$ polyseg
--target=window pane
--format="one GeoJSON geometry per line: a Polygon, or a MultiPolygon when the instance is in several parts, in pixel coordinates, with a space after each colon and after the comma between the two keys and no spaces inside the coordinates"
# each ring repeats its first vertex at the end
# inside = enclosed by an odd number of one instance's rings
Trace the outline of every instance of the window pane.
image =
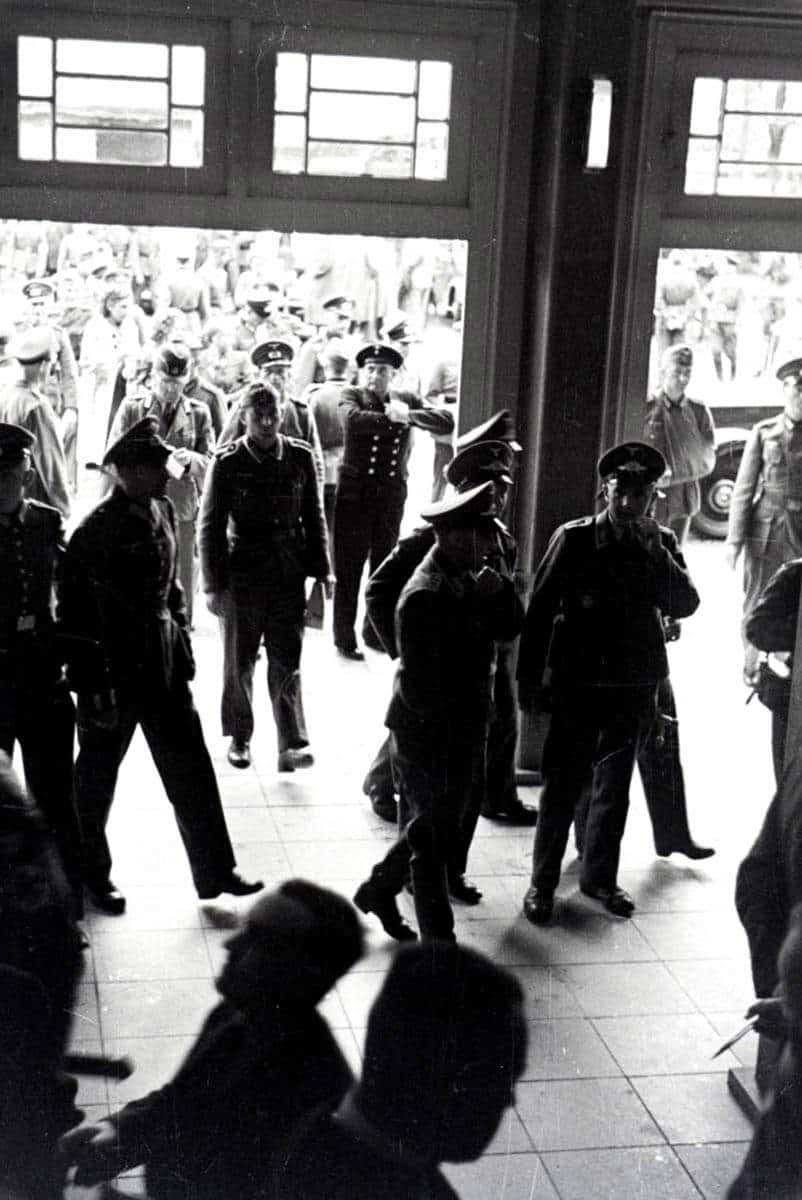
{"type": "Polygon", "coordinates": [[[419,122],[418,127],[415,166],[415,177],[421,179],[442,180],[447,177],[448,140],[448,123],[419,122]]]}
{"type": "Polygon", "coordinates": [[[755,196],[797,198],[802,197],[802,166],[759,165],[736,163],[722,163],[720,167],[717,191],[720,195],[755,196]]]}
{"type": "Polygon", "coordinates": [[[56,65],[57,71],[89,75],[117,75],[121,76],[167,78],[168,72],[168,46],[159,44],[76,39],[57,39],[56,65]]]}
{"type": "Polygon", "coordinates": [[[416,82],[416,62],[396,59],[350,56],[320,55],[312,55],[311,86],[316,89],[349,90],[357,89],[369,92],[393,92],[413,94],[416,82]]]}
{"type": "Polygon", "coordinates": [[[760,161],[802,162],[802,119],[790,117],[727,115],[724,122],[722,140],[722,159],[760,161]]]}
{"type": "Polygon", "coordinates": [[[21,100],[18,109],[18,134],[19,158],[25,160],[48,161],[52,159],[52,104],[47,101],[39,101],[21,100]]]}
{"type": "Polygon", "coordinates": [[[171,94],[172,104],[199,106],[204,105],[205,83],[205,49],[201,46],[178,46],[172,46],[172,63],[171,94]]]}
{"type": "Polygon", "coordinates": [[[415,99],[391,96],[369,96],[328,92],[311,94],[309,123],[310,137],[371,140],[378,141],[414,141],[415,99]]]}
{"type": "Polygon", "coordinates": [[[585,165],[587,169],[598,170],[606,169],[608,164],[610,129],[613,93],[612,82],[609,78],[595,76],[592,80],[592,96],[585,165]]]}
{"type": "Polygon", "coordinates": [[[167,162],[167,134],[133,130],[87,129],[56,128],[56,157],[59,161],[107,164],[122,164],[146,166],[165,166],[167,162]]]}
{"type": "Polygon", "coordinates": [[[18,52],[18,92],[19,96],[42,97],[52,97],[52,40],[48,38],[32,37],[19,37],[17,42],[18,52]]]}
{"type": "Polygon", "coordinates": [[[202,110],[196,109],[172,108],[171,116],[170,165],[174,167],[197,168],[203,165],[204,114],[202,110]]]}
{"type": "Polygon", "coordinates": [[[712,139],[691,138],[689,142],[686,163],[685,194],[710,195],[715,194],[718,157],[718,140],[712,139]]]}
{"type": "Polygon", "coordinates": [[[452,68],[449,62],[423,61],[420,65],[418,97],[418,116],[423,119],[446,120],[450,115],[450,103],[452,68]]]}
{"type": "Polygon", "coordinates": [[[728,81],[726,107],[728,111],[737,110],[769,113],[778,112],[801,114],[802,110],[802,83],[793,81],[742,80],[734,79],[728,81]]]}
{"type": "Polygon", "coordinates": [[[62,123],[98,127],[130,126],[152,129],[167,129],[167,84],[124,80],[58,77],[56,87],[56,121],[62,123]]]}
{"type": "Polygon", "coordinates": [[[724,85],[721,79],[698,77],[694,81],[690,125],[690,134],[697,136],[717,136],[720,128],[722,98],[724,85]]]}
{"type": "Polygon", "coordinates": [[[306,121],[304,117],[277,115],[274,119],[274,137],[273,170],[280,173],[291,174],[304,173],[305,163],[306,121]]]}
{"type": "Polygon", "coordinates": [[[363,175],[385,178],[410,178],[412,174],[412,147],[310,141],[308,173],[314,175],[356,176],[363,175]]]}
{"type": "Polygon", "coordinates": [[[275,78],[275,110],[281,112],[305,112],[307,105],[308,60],[305,54],[281,53],[277,54],[275,78]]]}

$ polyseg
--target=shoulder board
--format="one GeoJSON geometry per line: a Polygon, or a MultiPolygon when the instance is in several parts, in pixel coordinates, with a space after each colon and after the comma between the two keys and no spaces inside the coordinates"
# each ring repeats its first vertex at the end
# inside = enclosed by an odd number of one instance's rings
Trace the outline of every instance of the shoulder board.
{"type": "Polygon", "coordinates": [[[284,441],[291,446],[311,454],[311,447],[304,439],[298,438],[283,434],[284,441]]]}
{"type": "Polygon", "coordinates": [[[586,527],[594,524],[596,518],[592,516],[586,516],[566,523],[562,527],[564,530],[586,527]]]}
{"type": "Polygon", "coordinates": [[[215,449],[214,456],[217,459],[222,459],[230,456],[235,453],[239,445],[240,438],[235,440],[228,442],[222,446],[215,449]]]}

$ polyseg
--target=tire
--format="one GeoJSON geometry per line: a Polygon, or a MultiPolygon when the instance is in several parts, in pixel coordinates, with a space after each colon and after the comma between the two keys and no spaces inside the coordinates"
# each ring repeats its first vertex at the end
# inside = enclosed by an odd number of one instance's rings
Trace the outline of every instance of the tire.
{"type": "Polygon", "coordinates": [[[713,472],[701,482],[701,510],[692,519],[692,526],[695,531],[705,537],[716,539],[725,539],[727,532],[729,511],[733,488],[743,450],[743,443],[729,443],[718,448],[716,462],[713,472]]]}

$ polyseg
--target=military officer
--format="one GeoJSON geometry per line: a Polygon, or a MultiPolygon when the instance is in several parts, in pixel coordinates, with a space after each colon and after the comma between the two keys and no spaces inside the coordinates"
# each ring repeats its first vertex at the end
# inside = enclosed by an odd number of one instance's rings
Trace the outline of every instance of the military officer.
{"type": "Polygon", "coordinates": [[[449,892],[454,886],[453,865],[463,864],[475,820],[473,800],[476,779],[483,779],[485,745],[492,697],[492,673],[496,642],[516,637],[524,614],[503,559],[502,528],[493,514],[494,484],[488,481],[422,511],[434,530],[435,542],[404,587],[395,614],[395,636],[400,659],[386,722],[391,732],[392,752],[408,817],[398,840],[353,898],[360,910],[375,913],[390,936],[406,941],[415,935],[400,917],[395,900],[410,869],[421,937],[454,941],[449,892]]]}
{"type": "Polygon", "coordinates": [[[307,387],[314,383],[322,382],[325,377],[325,357],[328,344],[333,340],[345,347],[348,358],[357,348],[351,344],[350,331],[354,313],[354,300],[344,295],[334,295],[327,298],[322,305],[322,309],[325,323],[314,337],[307,339],[298,354],[293,367],[293,378],[295,394],[302,395],[307,387]]]}
{"type": "MultiPolygon", "coordinates": [[[[784,411],[779,415],[760,422],[752,428],[741,459],[731,499],[726,550],[727,563],[733,570],[743,551],[744,623],[748,619],[756,600],[770,578],[783,563],[802,554],[802,357],[795,357],[782,364],[775,374],[782,384],[784,411]]],[[[744,633],[744,676],[747,683],[754,683],[759,651],[748,642],[744,633]]]]}
{"type": "Polygon", "coordinates": [[[598,466],[606,506],[600,514],[564,524],[557,529],[537,570],[520,645],[518,676],[521,707],[553,711],[543,754],[544,785],[535,836],[531,885],[524,898],[524,913],[529,921],[541,925],[550,919],[568,833],[588,773],[593,769],[593,785],[585,836],[580,889],[616,916],[628,917],[635,908],[631,898],[616,882],[637,744],[654,719],[656,687],[669,675],[662,617],[681,618],[694,612],[700,600],[687,572],[675,536],[647,516],[657,481],[666,469],[665,459],[654,447],[636,442],[617,446],[603,454],[598,466]]]}
{"type": "Polygon", "coordinates": [[[51,366],[53,340],[50,328],[39,326],[16,336],[8,346],[9,355],[17,359],[22,370],[22,379],[6,388],[0,395],[0,420],[25,427],[34,437],[31,452],[31,473],[27,487],[27,496],[57,509],[65,521],[70,516],[70,504],[67,464],[58,419],[45,390],[51,366]]]}
{"type": "MultiPolygon", "coordinates": [[[[453,416],[428,404],[415,394],[392,390],[393,373],[404,364],[400,353],[391,347],[378,342],[361,348],[355,359],[361,371],[362,386],[344,388],[340,402],[345,438],[343,456],[335,499],[334,520],[334,552],[337,583],[334,600],[334,642],[340,654],[349,659],[364,660],[364,654],[357,644],[355,625],[360,581],[367,559],[373,572],[390,552],[397,541],[407,493],[407,472],[413,426],[434,434],[453,430],[453,416]]],[[[375,637],[367,624],[362,633],[370,643],[375,637]]]]}
{"type": "Polygon", "coordinates": [[[31,470],[34,436],[21,427],[4,423],[0,425],[0,601],[0,749],[11,755],[16,741],[20,744],[27,784],[50,825],[80,914],[82,897],[81,846],[80,831],[72,793],[74,710],[64,674],[64,648],[58,637],[54,616],[54,593],[65,548],[63,522],[58,510],[23,497],[31,470]]]}
{"type": "Polygon", "coordinates": [[[234,767],[248,767],[253,729],[252,688],[254,665],[263,638],[268,658],[268,687],[278,734],[278,771],[290,771],[313,764],[303,710],[300,670],[305,604],[305,580],[309,576],[323,583],[329,595],[332,587],[325,523],[311,449],[305,442],[281,434],[283,399],[268,383],[251,385],[242,401],[246,435],[219,450],[211,466],[204,491],[199,527],[199,540],[203,585],[209,610],[222,618],[224,635],[223,734],[232,738],[227,756],[234,767]]]}
{"type": "Polygon", "coordinates": [[[117,441],[121,435],[148,414],[155,417],[160,437],[173,449],[169,469],[175,473],[168,480],[166,492],[174,507],[178,534],[178,577],[182,587],[190,628],[192,627],[196,573],[195,533],[201,491],[214,444],[210,411],[206,404],[187,395],[185,387],[190,377],[191,352],[184,343],[172,341],[161,345],[154,358],[150,393],[142,397],[124,400],[119,409],[110,436],[111,443],[117,441]]]}
{"type": "Polygon", "coordinates": [[[235,862],[212,765],[189,686],[195,670],[182,591],[177,578],[177,529],[173,506],[165,494],[171,448],[158,434],[158,419],[148,415],[127,430],[106,452],[102,467],[115,472],[115,490],[80,523],[67,546],[60,606],[62,626],[68,634],[101,642],[107,674],[117,700],[113,706],[97,706],[94,672],[74,670],[70,681],[78,696],[78,755],[75,771],[76,800],[84,836],[86,886],[92,903],[111,914],[123,912],[126,902],[111,880],[111,855],[105,831],[120,766],[137,725],[141,727],[175,814],[199,898],[208,900],[222,893],[249,895],[262,885],[245,882],[234,870],[235,862]]]}

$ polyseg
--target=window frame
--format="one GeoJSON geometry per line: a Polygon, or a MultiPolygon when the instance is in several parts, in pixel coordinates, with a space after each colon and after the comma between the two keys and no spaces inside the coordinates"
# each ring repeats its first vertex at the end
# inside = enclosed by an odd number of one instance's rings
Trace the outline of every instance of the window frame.
{"type": "MultiPolygon", "coordinates": [[[[6,183],[54,187],[186,192],[213,194],[225,191],[226,178],[225,137],[227,118],[226,98],[228,94],[228,33],[225,21],[160,18],[157,24],[147,17],[124,17],[107,12],[95,17],[80,12],[39,14],[11,11],[0,36],[0,68],[6,81],[0,96],[1,118],[8,136],[1,141],[0,164],[6,183]],[[203,112],[203,164],[199,167],[145,166],[138,164],[80,163],[19,158],[17,38],[25,36],[59,39],[69,38],[116,42],[139,42],[172,45],[199,45],[205,49],[205,79],[203,112]]],[[[56,70],[54,45],[53,82],[53,118],[55,123],[56,70]]],[[[168,121],[170,109],[188,107],[172,103],[168,91],[168,121]]]]}
{"type": "Polygon", "coordinates": [[[335,187],[339,196],[362,202],[393,202],[446,205],[467,204],[471,163],[472,93],[470,82],[476,55],[475,38],[377,32],[371,35],[371,46],[366,50],[363,33],[350,30],[315,30],[259,24],[254,26],[251,100],[252,130],[264,131],[264,152],[259,161],[252,157],[248,185],[249,194],[284,199],[329,199],[335,187]],[[422,60],[449,61],[452,66],[448,163],[445,180],[344,175],[284,174],[273,170],[273,132],[276,56],[277,52],[422,60]]]}

